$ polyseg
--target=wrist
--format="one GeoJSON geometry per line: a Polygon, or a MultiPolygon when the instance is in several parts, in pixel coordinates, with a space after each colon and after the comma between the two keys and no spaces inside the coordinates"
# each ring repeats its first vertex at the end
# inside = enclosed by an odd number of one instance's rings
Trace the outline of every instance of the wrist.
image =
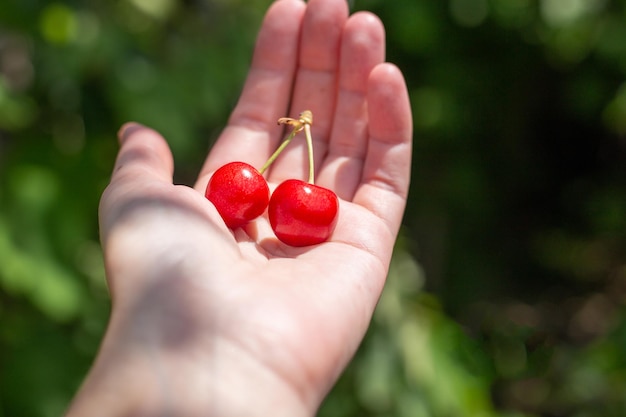
{"type": "Polygon", "coordinates": [[[114,329],[109,330],[95,364],[65,417],[98,416],[114,417],[119,416],[153,417],[159,415],[174,415],[178,417],[196,417],[205,416],[235,417],[242,416],[309,417],[315,415],[317,404],[308,404],[299,392],[288,382],[250,355],[225,341],[216,340],[204,345],[204,349],[196,349],[184,344],[177,346],[165,346],[116,338],[114,329]]]}

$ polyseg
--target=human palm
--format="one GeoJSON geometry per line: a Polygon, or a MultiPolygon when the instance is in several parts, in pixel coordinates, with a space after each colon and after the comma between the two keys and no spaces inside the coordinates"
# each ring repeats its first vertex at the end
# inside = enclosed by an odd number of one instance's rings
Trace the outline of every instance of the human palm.
{"type": "MultiPolygon", "coordinates": [[[[406,201],[410,170],[411,117],[406,89],[400,71],[384,61],[384,30],[378,18],[366,12],[349,16],[345,0],[275,1],[267,14],[259,34],[251,68],[240,99],[224,131],[209,154],[193,188],[172,184],[173,160],[166,142],[156,132],[135,124],[127,124],[120,133],[121,147],[111,182],[103,196],[100,209],[102,239],[113,304],[112,318],[102,350],[128,351],[136,348],[154,358],[169,357],[159,369],[161,391],[179,378],[203,391],[208,408],[215,411],[234,388],[224,381],[243,388],[249,383],[291,395],[298,405],[312,413],[350,359],[362,339],[383,286],[406,201]],[[230,232],[203,193],[212,172],[229,161],[242,160],[259,168],[281,141],[285,133],[275,120],[283,116],[295,116],[305,108],[314,112],[313,132],[317,184],[335,191],[340,199],[340,213],[336,229],[327,243],[297,249],[277,241],[265,215],[244,227],[230,232]]],[[[287,178],[307,178],[308,166],[304,144],[296,138],[265,174],[271,189],[287,178]]]]}

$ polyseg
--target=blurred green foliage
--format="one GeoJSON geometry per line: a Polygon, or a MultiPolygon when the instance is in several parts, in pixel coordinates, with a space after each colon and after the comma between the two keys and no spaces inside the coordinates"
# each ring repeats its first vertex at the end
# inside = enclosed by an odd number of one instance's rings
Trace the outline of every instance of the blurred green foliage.
{"type": "MultiPolygon", "coordinates": [[[[373,11],[381,17],[388,31],[388,57],[405,71],[414,111],[415,133],[414,166],[409,206],[385,291],[363,345],[319,412],[321,417],[371,416],[376,417],[538,416],[617,417],[626,413],[626,0],[354,0],[351,7],[373,11]]],[[[88,0],[84,1],[4,0],[0,4],[0,416],[60,416],[92,361],[110,310],[97,232],[97,203],[109,177],[116,151],[115,130],[126,120],[136,120],[156,128],[169,139],[177,162],[176,182],[190,183],[236,100],[249,63],[254,38],[269,0],[88,0]]]]}

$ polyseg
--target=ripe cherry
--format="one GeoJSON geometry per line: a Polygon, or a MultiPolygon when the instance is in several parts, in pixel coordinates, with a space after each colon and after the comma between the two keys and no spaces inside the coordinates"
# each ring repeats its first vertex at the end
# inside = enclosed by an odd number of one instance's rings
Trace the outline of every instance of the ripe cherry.
{"type": "Polygon", "coordinates": [[[271,196],[268,208],[268,213],[271,226],[277,238],[285,244],[298,247],[312,245],[324,242],[330,237],[336,225],[339,206],[338,199],[335,193],[328,189],[296,179],[291,179],[283,182],[275,189],[271,196]]]}
{"type": "Polygon", "coordinates": [[[206,187],[205,197],[212,202],[228,227],[234,229],[244,225],[262,214],[268,205],[269,199],[269,188],[265,179],[255,168],[245,162],[230,162],[216,170],[206,187]]]}
{"type": "Polygon", "coordinates": [[[259,171],[248,164],[241,162],[231,162],[219,168],[208,183],[205,195],[214,205],[228,227],[232,229],[242,226],[262,214],[268,206],[269,220],[276,237],[284,243],[293,246],[307,246],[324,242],[330,237],[336,225],[339,206],[339,202],[335,193],[328,189],[314,185],[314,171],[313,150],[311,133],[312,113],[307,110],[300,114],[298,119],[280,118],[277,123],[293,126],[292,131],[259,171]],[[268,185],[262,175],[295,136],[301,131],[305,132],[309,161],[309,182],[294,179],[288,180],[279,185],[270,198],[268,185]]]}

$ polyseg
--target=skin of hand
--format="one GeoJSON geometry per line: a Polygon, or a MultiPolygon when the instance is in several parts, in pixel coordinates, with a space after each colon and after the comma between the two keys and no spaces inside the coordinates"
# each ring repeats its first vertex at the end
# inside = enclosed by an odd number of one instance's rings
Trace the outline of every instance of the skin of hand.
{"type": "MultiPolygon", "coordinates": [[[[93,366],[67,412],[66,416],[312,416],[349,362],[363,338],[384,285],[393,248],[405,208],[410,176],[412,124],[408,94],[401,71],[385,61],[384,25],[372,13],[360,12],[350,15],[345,0],[278,0],[270,6],[259,32],[251,66],[241,96],[225,128],[204,163],[194,187],[173,184],[173,159],[166,141],[155,131],[131,122],[120,129],[121,146],[110,184],[100,200],[100,229],[113,308],[107,331],[93,366]],[[340,216],[331,241],[311,247],[292,248],[275,240],[266,215],[233,232],[228,229],[203,193],[212,172],[229,161],[243,160],[259,168],[284,138],[285,131],[276,122],[279,117],[296,115],[307,108],[312,111],[317,184],[334,190],[340,199],[340,216]]],[[[304,140],[294,140],[266,174],[271,189],[287,178],[306,179],[308,168],[304,140]]]]}

